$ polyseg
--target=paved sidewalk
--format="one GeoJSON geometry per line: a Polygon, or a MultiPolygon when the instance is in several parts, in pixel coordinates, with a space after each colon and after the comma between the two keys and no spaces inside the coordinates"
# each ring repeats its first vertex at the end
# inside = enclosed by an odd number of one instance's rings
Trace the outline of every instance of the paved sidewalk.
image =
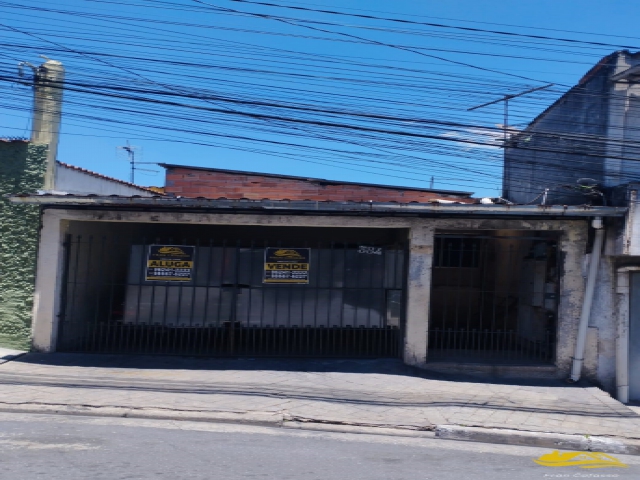
{"type": "Polygon", "coordinates": [[[294,421],[430,430],[440,425],[455,425],[565,434],[593,435],[640,439],[640,415],[591,385],[569,385],[558,380],[534,380],[524,386],[502,380],[430,373],[408,367],[394,360],[250,360],[63,354],[29,354],[0,366],[0,410],[47,407],[90,409],[127,408],[139,411],[249,413],[282,418],[294,421]]]}
{"type": "Polygon", "coordinates": [[[0,364],[10,361],[26,353],[25,351],[11,349],[0,347],[0,364]]]}

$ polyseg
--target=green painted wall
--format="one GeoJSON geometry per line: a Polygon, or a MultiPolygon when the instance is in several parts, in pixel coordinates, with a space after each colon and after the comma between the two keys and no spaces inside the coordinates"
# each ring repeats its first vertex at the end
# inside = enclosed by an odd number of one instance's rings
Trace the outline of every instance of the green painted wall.
{"type": "Polygon", "coordinates": [[[40,219],[39,207],[30,205],[20,205],[12,204],[3,196],[12,193],[34,192],[43,188],[47,149],[47,145],[34,145],[24,141],[0,141],[0,347],[23,349],[29,349],[30,343],[32,313],[40,219]]]}

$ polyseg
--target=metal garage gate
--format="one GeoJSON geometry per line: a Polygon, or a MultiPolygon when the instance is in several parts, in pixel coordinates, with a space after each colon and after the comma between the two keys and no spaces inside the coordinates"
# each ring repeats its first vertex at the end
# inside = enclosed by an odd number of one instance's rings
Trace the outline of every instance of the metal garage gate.
{"type": "Polygon", "coordinates": [[[115,236],[69,235],[65,241],[66,261],[63,295],[60,312],[58,351],[82,352],[232,356],[394,357],[399,355],[403,317],[406,248],[404,242],[386,243],[343,241],[321,241],[305,244],[242,238],[177,239],[166,237],[132,241],[115,236]],[[284,268],[302,268],[303,272],[267,271],[283,265],[265,263],[266,249],[306,259],[296,261],[284,259],[284,268]],[[299,283],[288,283],[289,276],[299,283]]]}

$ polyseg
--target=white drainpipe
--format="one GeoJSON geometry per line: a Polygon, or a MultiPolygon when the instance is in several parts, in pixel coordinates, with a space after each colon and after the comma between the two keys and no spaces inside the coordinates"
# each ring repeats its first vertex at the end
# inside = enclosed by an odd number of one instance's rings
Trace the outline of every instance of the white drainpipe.
{"type": "Polygon", "coordinates": [[[583,364],[587,333],[596,282],[597,273],[599,266],[605,231],[603,227],[602,217],[596,217],[592,222],[593,229],[596,229],[594,243],[589,266],[585,294],[582,308],[573,360],[571,375],[569,381],[576,382],[580,379],[583,364]]]}
{"type": "Polygon", "coordinates": [[[640,271],[640,266],[629,266],[619,268],[617,272],[617,284],[616,291],[618,295],[617,312],[618,310],[618,319],[616,349],[616,396],[617,400],[623,403],[628,403],[629,399],[629,324],[631,285],[630,273],[640,271]]]}

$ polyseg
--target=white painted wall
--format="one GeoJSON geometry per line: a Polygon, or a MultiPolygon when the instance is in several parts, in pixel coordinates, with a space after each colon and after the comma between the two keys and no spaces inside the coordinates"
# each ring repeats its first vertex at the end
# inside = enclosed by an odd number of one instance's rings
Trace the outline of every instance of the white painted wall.
{"type": "Polygon", "coordinates": [[[377,228],[409,228],[410,242],[407,318],[404,357],[407,364],[424,367],[427,360],[427,333],[429,325],[429,305],[431,290],[431,268],[434,233],[438,230],[535,230],[563,232],[559,247],[562,257],[558,320],[556,375],[567,376],[570,369],[584,289],[581,267],[585,247],[587,223],[582,220],[532,220],[449,218],[387,218],[342,216],[222,214],[171,212],[132,212],[123,210],[105,211],[49,209],[44,211],[36,285],[36,304],[34,310],[33,335],[34,348],[38,351],[55,351],[55,334],[57,327],[59,299],[62,287],[62,238],[67,231],[70,221],[153,223],[204,225],[246,225],[316,227],[377,228]]]}
{"type": "Polygon", "coordinates": [[[107,178],[102,178],[83,171],[70,168],[62,164],[58,164],[56,169],[55,190],[78,195],[88,194],[132,196],[135,195],[147,197],[153,196],[154,194],[146,190],[115,181],[107,178]]]}

